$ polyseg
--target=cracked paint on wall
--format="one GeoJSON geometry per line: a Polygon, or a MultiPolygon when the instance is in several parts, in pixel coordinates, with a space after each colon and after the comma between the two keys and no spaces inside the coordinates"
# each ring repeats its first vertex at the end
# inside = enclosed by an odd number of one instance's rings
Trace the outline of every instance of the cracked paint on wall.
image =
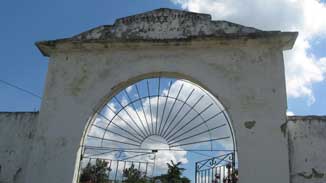
{"type": "Polygon", "coordinates": [[[287,129],[287,133],[289,150],[291,174],[292,183],[322,183],[326,182],[326,143],[325,144],[326,136],[326,116],[292,116],[288,118],[287,129]]]}

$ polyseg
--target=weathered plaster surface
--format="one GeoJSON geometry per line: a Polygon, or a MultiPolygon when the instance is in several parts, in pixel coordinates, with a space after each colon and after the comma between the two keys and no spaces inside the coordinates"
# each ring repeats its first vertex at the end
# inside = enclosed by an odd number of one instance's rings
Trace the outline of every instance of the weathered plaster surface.
{"type": "Polygon", "coordinates": [[[222,103],[228,108],[235,132],[239,153],[241,183],[263,182],[268,183],[289,183],[288,155],[286,141],[280,129],[281,124],[286,120],[285,111],[286,111],[285,84],[284,75],[274,73],[284,73],[282,54],[281,50],[264,45],[244,47],[229,45],[201,46],[195,45],[177,46],[173,45],[159,46],[154,45],[145,48],[109,48],[105,50],[76,51],[72,52],[57,53],[50,58],[45,94],[40,115],[40,125],[38,129],[38,136],[42,145],[34,148],[28,182],[72,182],[77,154],[84,129],[89,119],[111,92],[115,91],[115,86],[120,86],[134,78],[142,79],[139,76],[151,73],[178,73],[173,76],[191,78],[201,84],[219,98],[222,103]],[[244,127],[246,121],[255,121],[255,125],[250,125],[251,129],[244,127]]]}
{"type": "Polygon", "coordinates": [[[35,126],[38,119],[38,112],[0,112],[0,183],[25,183],[24,178],[26,175],[27,168],[27,164],[29,159],[29,155],[32,149],[32,144],[35,133],[35,126]]]}
{"type": "Polygon", "coordinates": [[[183,42],[199,40],[216,40],[229,43],[233,40],[237,40],[237,44],[241,44],[240,40],[246,42],[249,40],[257,40],[271,42],[277,44],[285,49],[291,49],[297,36],[297,32],[264,31],[225,21],[218,21],[212,20],[210,15],[170,9],[162,8],[140,14],[117,19],[113,25],[103,25],[69,38],[37,42],[36,44],[44,55],[49,56],[53,53],[54,50],[63,50],[67,48],[61,48],[68,45],[79,49],[90,44],[100,44],[99,47],[110,47],[112,43],[123,43],[125,47],[127,43],[152,42],[158,43],[159,42],[164,43],[174,41],[174,44],[179,44],[183,42]]]}
{"type": "Polygon", "coordinates": [[[74,40],[113,39],[121,38],[124,39],[174,39],[187,38],[193,36],[213,36],[229,34],[245,34],[262,32],[261,30],[225,21],[212,21],[211,15],[206,14],[194,13],[185,11],[168,9],[166,8],[162,8],[156,10],[118,19],[115,22],[112,26],[101,26],[73,37],[74,40]]]}
{"type": "Polygon", "coordinates": [[[326,120],[326,116],[293,116],[288,119],[287,129],[289,141],[289,154],[290,158],[291,178],[292,183],[326,183],[326,120]]]}
{"type": "Polygon", "coordinates": [[[95,111],[118,89],[133,81],[160,74],[164,76],[179,77],[189,79],[201,85],[217,97],[228,110],[233,126],[237,143],[241,183],[289,183],[289,163],[287,141],[279,127],[286,122],[286,101],[284,67],[282,51],[291,48],[298,33],[269,32],[222,21],[211,21],[209,15],[186,12],[177,10],[161,9],[142,14],[120,19],[112,26],[99,27],[71,38],[36,43],[44,55],[50,56],[49,71],[38,124],[37,137],[29,163],[27,182],[40,183],[75,183],[77,172],[73,170],[78,162],[80,145],[84,130],[95,111]]]}

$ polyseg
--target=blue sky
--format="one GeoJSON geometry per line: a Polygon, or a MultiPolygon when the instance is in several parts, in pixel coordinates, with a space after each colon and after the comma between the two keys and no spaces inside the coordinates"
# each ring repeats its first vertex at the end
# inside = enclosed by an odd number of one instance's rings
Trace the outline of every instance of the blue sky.
{"type": "MultiPolygon", "coordinates": [[[[326,34],[323,33],[325,25],[313,30],[307,29],[307,27],[316,27],[316,25],[311,26],[312,19],[298,18],[297,14],[301,15],[301,11],[311,13],[311,9],[306,10],[302,4],[281,4],[291,0],[273,0],[274,4],[270,5],[270,11],[260,12],[258,0],[243,0],[249,1],[248,6],[252,7],[252,12],[241,11],[220,0],[204,0],[200,1],[184,0],[139,0],[135,1],[129,0],[95,0],[91,1],[81,0],[57,0],[53,1],[39,0],[4,0],[0,8],[0,20],[1,24],[0,37],[0,80],[4,80],[29,90],[41,96],[43,92],[48,63],[48,59],[42,56],[34,44],[37,41],[68,37],[79,33],[99,25],[112,24],[116,18],[122,17],[158,8],[165,7],[179,9],[184,8],[205,13],[211,13],[215,19],[224,19],[245,25],[256,26],[263,29],[272,29],[297,30],[303,35],[298,43],[299,47],[306,40],[309,46],[295,52],[287,58],[293,61],[294,55],[300,53],[306,54],[302,62],[288,62],[305,69],[307,63],[303,61],[312,62],[309,64],[321,63],[322,58],[326,57],[326,34]],[[244,20],[238,17],[251,16],[257,13],[267,13],[262,16],[270,21],[260,20],[258,15],[254,18],[244,20]],[[294,22],[305,22],[305,24],[299,23],[294,23],[294,29],[283,25],[288,25],[284,17],[292,17],[294,22]],[[302,7],[300,11],[292,13],[291,5],[302,7]],[[282,13],[275,14],[275,8],[279,11],[280,7],[285,7],[282,13]],[[272,26],[266,25],[261,22],[268,22],[272,26]]],[[[309,70],[302,69],[292,71],[296,74],[290,76],[292,80],[303,80],[309,78],[301,86],[292,86],[288,96],[288,110],[298,115],[325,115],[326,97],[326,84],[325,80],[326,71],[320,71],[321,76],[311,79],[309,70]],[[292,91],[295,90],[300,91],[303,87],[309,93],[292,91]],[[311,96],[316,100],[311,102],[311,96]]],[[[39,111],[40,99],[0,83],[0,111],[39,111]]],[[[326,16],[326,8],[319,3],[319,14],[313,14],[325,20],[326,16]]],[[[318,18],[314,20],[318,27],[318,18]]]]}
{"type": "MultiPolygon", "coordinates": [[[[171,2],[167,0],[143,0],[133,1],[127,0],[111,1],[97,0],[93,1],[79,0],[66,1],[62,0],[51,1],[37,0],[28,1],[26,0],[5,0],[0,7],[0,21],[2,26],[0,37],[1,42],[0,47],[0,61],[1,65],[0,72],[0,79],[7,81],[34,92],[42,96],[48,64],[48,59],[42,56],[34,45],[35,41],[68,37],[99,25],[108,24],[112,24],[116,18],[122,17],[162,7],[176,8],[177,9],[186,8],[192,10],[197,10],[188,0],[171,2]]],[[[312,89],[315,102],[309,105],[305,95],[288,98],[288,102],[289,110],[299,115],[315,114],[320,115],[325,114],[324,109],[326,102],[325,94],[326,90],[326,83],[323,81],[311,83],[310,88],[312,89]]],[[[39,109],[40,100],[29,95],[0,83],[0,111],[34,111],[39,109]]],[[[326,56],[326,37],[324,35],[315,37],[310,43],[310,47],[307,53],[312,55],[318,59],[326,56]]],[[[211,13],[200,6],[199,10],[202,12],[211,13]]],[[[231,18],[226,16],[226,20],[231,18]]]]}
{"type": "MultiPolygon", "coordinates": [[[[75,0],[70,1],[60,0],[53,1],[35,0],[30,1],[26,0],[5,0],[0,7],[0,21],[2,25],[0,37],[0,61],[1,65],[0,70],[0,79],[13,83],[23,88],[30,90],[39,95],[42,95],[44,87],[48,63],[48,59],[42,56],[34,44],[36,41],[68,37],[99,25],[112,24],[116,18],[122,17],[162,7],[178,8],[168,1],[160,0],[155,1],[148,0],[132,1],[128,0],[110,1],[101,0],[97,1],[75,0]]],[[[0,83],[0,111],[33,111],[39,109],[40,100],[29,95],[0,83]]]]}
{"type": "MultiPolygon", "coordinates": [[[[194,178],[194,166],[196,161],[223,154],[228,154],[233,151],[232,134],[228,124],[228,119],[224,113],[220,103],[209,95],[204,90],[190,82],[173,78],[164,78],[146,79],[131,85],[125,90],[121,91],[114,97],[107,104],[97,115],[95,120],[92,123],[85,142],[84,162],[88,162],[90,158],[100,158],[118,160],[127,160],[137,162],[149,162],[154,163],[153,155],[150,149],[157,149],[156,158],[155,157],[156,169],[155,174],[158,175],[166,171],[166,163],[171,161],[180,162],[188,170],[184,172],[189,178],[194,178]],[[94,146],[101,148],[94,150],[94,146]],[[171,148],[171,152],[166,150],[171,148]],[[118,149],[120,151],[111,151],[118,149]]],[[[228,162],[223,161],[224,164],[228,162]]]]}

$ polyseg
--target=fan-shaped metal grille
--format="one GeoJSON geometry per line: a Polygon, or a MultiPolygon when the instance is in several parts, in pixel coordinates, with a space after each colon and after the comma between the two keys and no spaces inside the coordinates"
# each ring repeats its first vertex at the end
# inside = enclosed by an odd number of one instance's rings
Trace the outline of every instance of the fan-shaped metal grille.
{"type": "Polygon", "coordinates": [[[139,81],[124,89],[110,99],[105,105],[101,111],[97,112],[95,117],[89,127],[84,143],[83,158],[97,158],[108,159],[116,161],[135,161],[153,163],[157,152],[169,151],[172,152],[191,152],[210,157],[216,155],[216,151],[234,151],[234,141],[231,126],[225,108],[209,93],[199,86],[189,81],[180,79],[161,77],[156,77],[139,81]]]}

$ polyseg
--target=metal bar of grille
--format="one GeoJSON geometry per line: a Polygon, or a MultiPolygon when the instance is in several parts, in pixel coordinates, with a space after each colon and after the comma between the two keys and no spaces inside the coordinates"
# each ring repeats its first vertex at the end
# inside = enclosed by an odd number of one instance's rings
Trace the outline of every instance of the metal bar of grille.
{"type": "Polygon", "coordinates": [[[185,84],[182,84],[177,94],[176,98],[173,103],[171,108],[170,109],[167,117],[164,124],[163,129],[163,135],[160,136],[164,136],[164,135],[166,131],[165,127],[168,120],[174,107],[177,100],[181,92],[184,85],[185,84]]]}
{"type": "Polygon", "coordinates": [[[116,116],[120,119],[130,128],[140,137],[141,137],[142,140],[144,137],[143,135],[142,137],[141,133],[140,135],[137,130],[130,125],[126,120],[121,117],[120,117],[119,113],[114,113],[116,112],[112,109],[111,108],[110,106],[106,105],[106,107],[110,109],[115,115],[116,116]]]}
{"type": "Polygon", "coordinates": [[[110,179],[110,175],[112,168],[111,170],[112,161],[112,159],[109,164],[109,170],[110,170],[108,175],[108,179],[110,179]]]}
{"type": "Polygon", "coordinates": [[[194,142],[181,144],[169,146],[172,147],[177,147],[189,145],[201,143],[210,142],[212,141],[223,140],[231,137],[228,136],[226,137],[217,138],[213,139],[205,140],[194,142]]]}
{"type": "Polygon", "coordinates": [[[100,129],[111,133],[119,136],[134,142],[141,144],[141,142],[139,141],[137,141],[131,138],[125,136],[119,133],[114,132],[110,130],[104,128],[96,125],[94,124],[91,125],[93,126],[100,129]]]}
{"type": "Polygon", "coordinates": [[[145,176],[146,178],[148,167],[148,162],[146,162],[145,172],[145,176]]]}
{"type": "Polygon", "coordinates": [[[185,134],[186,134],[205,124],[207,122],[221,114],[222,114],[223,111],[220,112],[214,115],[200,123],[201,124],[196,125],[188,130],[184,131],[184,132],[177,136],[172,139],[172,140],[169,138],[165,139],[169,142],[174,140],[173,139],[176,139],[184,135],[185,134]]]}
{"type": "MultiPolygon", "coordinates": [[[[149,153],[152,151],[132,151],[121,149],[114,149],[110,151],[112,152],[122,152],[120,151],[131,153],[149,153]]],[[[97,151],[100,149],[94,149],[90,148],[90,150],[97,150],[97,151]]],[[[83,158],[92,158],[90,157],[86,157],[86,156],[83,158]]],[[[98,154],[93,155],[92,153],[92,156],[94,156],[98,154]]],[[[109,152],[109,151],[105,151],[108,152],[109,152]]]]}
{"type": "MultiPolygon", "coordinates": [[[[207,152],[220,152],[218,151],[225,152],[232,152],[235,150],[217,149],[187,149],[183,149],[163,148],[157,148],[158,151],[176,151],[174,152],[183,151],[190,152],[190,151],[207,152]]],[[[151,151],[154,149],[138,148],[124,148],[108,147],[89,146],[88,146],[82,146],[88,149],[109,149],[122,150],[126,152],[131,151],[137,150],[142,151],[151,151]]]]}
{"type": "MultiPolygon", "coordinates": [[[[142,137],[146,137],[146,134],[144,132],[139,126],[133,118],[128,111],[129,110],[126,110],[125,106],[123,106],[119,100],[115,97],[114,98],[123,109],[127,114],[128,116],[138,129],[142,134],[143,135],[145,135],[142,137]]],[[[128,106],[127,104],[126,106],[128,106]]]]}
{"type": "MultiPolygon", "coordinates": [[[[190,109],[186,112],[184,114],[181,118],[181,119],[178,120],[177,124],[181,124],[181,123],[186,116],[192,111],[190,110],[193,110],[198,103],[204,98],[204,95],[202,95],[202,96],[198,98],[196,102],[195,101],[194,105],[192,105],[190,109]]],[[[171,133],[174,129],[172,129],[172,131],[170,131],[165,137],[165,134],[163,134],[163,137],[167,139],[168,139],[168,138],[171,133]]]]}
{"type": "Polygon", "coordinates": [[[154,127],[153,123],[152,112],[151,102],[150,99],[151,101],[150,93],[149,82],[147,79],[147,85],[148,99],[149,105],[150,115],[152,130],[152,134],[156,134],[154,132],[154,127]]]}
{"type": "Polygon", "coordinates": [[[157,103],[156,114],[156,118],[155,123],[156,121],[155,125],[156,123],[155,130],[155,134],[158,134],[157,127],[158,129],[158,119],[159,121],[158,117],[159,105],[160,91],[160,82],[161,78],[159,76],[158,83],[158,92],[157,103]]]}
{"type": "Polygon", "coordinates": [[[144,153],[136,155],[130,157],[124,158],[126,159],[121,159],[120,161],[130,160],[131,159],[137,157],[146,155],[151,154],[153,153],[149,152],[148,153],[144,153]]]}
{"type": "Polygon", "coordinates": [[[212,103],[205,108],[198,114],[196,115],[184,125],[173,133],[173,134],[167,137],[164,137],[167,139],[172,137],[182,130],[187,126],[198,117],[213,105],[212,103]]]}
{"type": "Polygon", "coordinates": [[[169,86],[165,101],[164,105],[163,110],[160,121],[159,134],[160,135],[161,135],[161,131],[162,123],[166,107],[167,101],[168,100],[170,91],[172,84],[173,83],[169,82],[169,86]]]}
{"type": "Polygon", "coordinates": [[[94,138],[102,140],[114,142],[124,144],[138,147],[139,146],[141,145],[139,144],[134,144],[126,142],[120,141],[109,139],[98,137],[90,135],[86,135],[89,136],[87,137],[94,138]]]}
{"type": "Polygon", "coordinates": [[[225,161],[229,163],[231,161],[224,160],[230,155],[228,155],[224,156],[224,157],[220,159],[221,158],[215,158],[220,160],[219,161],[215,166],[212,167],[215,167],[221,163],[223,161],[225,161]]]}
{"type": "MultiPolygon", "coordinates": [[[[107,161],[122,161],[120,160],[114,160],[106,158],[89,158],[87,159],[94,160],[99,159],[107,161]]],[[[146,164],[144,163],[153,164],[153,162],[149,162],[139,161],[127,161],[129,160],[125,161],[125,162],[130,163],[143,163],[146,164]]]]}
{"type": "Polygon", "coordinates": [[[95,156],[106,154],[113,153],[111,152],[115,152],[115,150],[110,150],[112,151],[108,151],[100,153],[92,154],[88,156],[82,157],[85,158],[89,158],[95,156]]]}
{"type": "Polygon", "coordinates": [[[141,96],[140,95],[139,90],[137,84],[135,84],[136,90],[138,97],[139,100],[140,98],[140,102],[144,117],[147,125],[147,130],[148,128],[149,135],[151,135],[151,131],[150,130],[149,125],[146,114],[144,108],[141,96]]]}
{"type": "MultiPolygon", "coordinates": [[[[139,136],[139,132],[138,134],[133,127],[128,124],[126,120],[124,120],[118,115],[123,109],[123,108],[121,109],[117,112],[114,111],[110,106],[106,105],[107,108],[112,111],[115,115],[111,120],[110,120],[103,115],[99,113],[96,113],[105,119],[109,122],[107,127],[105,128],[109,128],[108,127],[111,123],[118,127],[118,128],[123,130],[126,131],[123,129],[118,125],[113,122],[113,119],[114,121],[115,117],[118,117],[120,119],[135,131],[138,136],[139,136]]],[[[132,101],[125,106],[132,104],[130,103],[132,103],[143,100],[145,98],[147,98],[147,96],[145,97],[139,98],[132,101]]],[[[165,96],[163,97],[174,99],[172,100],[176,100],[184,103],[185,101],[182,100],[174,97],[169,96],[165,96]]],[[[196,113],[200,115],[199,112],[194,109],[193,109],[196,113]]],[[[140,138],[143,140],[141,140],[142,142],[145,138],[141,136],[140,138]]],[[[134,135],[131,136],[133,136],[140,140],[139,138],[134,135]]],[[[186,103],[186,105],[190,107],[190,105],[186,103]]],[[[152,96],[149,97],[156,97],[156,95],[152,96]]],[[[131,134],[130,131],[129,134],[131,134]]]]}
{"type": "Polygon", "coordinates": [[[206,130],[203,131],[193,135],[189,136],[173,142],[174,143],[169,143],[169,145],[172,145],[182,141],[187,140],[200,135],[211,131],[222,127],[226,125],[227,124],[223,124],[221,125],[220,125],[216,127],[206,130]]]}
{"type": "MultiPolygon", "coordinates": [[[[102,117],[109,122],[106,128],[106,132],[107,130],[109,125],[111,124],[115,125],[115,126],[123,131],[124,131],[132,136],[137,139],[141,141],[142,141],[142,139],[138,139],[140,138],[136,136],[130,132],[121,127],[119,127],[121,126],[116,124],[112,121],[111,121],[106,117],[100,113],[98,113],[96,114],[102,117]]],[[[105,133],[103,136],[104,138],[105,133]]]]}
{"type": "Polygon", "coordinates": [[[124,161],[123,171],[124,170],[126,169],[126,163],[128,162],[124,161]]]}
{"type": "Polygon", "coordinates": [[[128,99],[129,103],[131,103],[132,107],[136,114],[138,118],[138,119],[140,122],[142,126],[143,127],[147,137],[148,135],[149,137],[149,132],[147,132],[147,131],[144,124],[143,125],[143,121],[140,117],[134,104],[135,103],[130,101],[132,101],[127,91],[125,89],[124,92],[128,99]]]}
{"type": "Polygon", "coordinates": [[[118,166],[119,168],[119,161],[117,161],[117,163],[115,175],[114,181],[116,182],[117,180],[118,166]]]}
{"type": "MultiPolygon", "coordinates": [[[[180,112],[183,108],[189,99],[192,95],[195,90],[194,88],[187,97],[185,101],[181,106],[172,119],[169,124],[166,131],[168,131],[171,126],[175,120],[177,116],[178,116],[180,112]]],[[[176,129],[175,128],[179,123],[177,122],[172,129],[176,129]]],[[[164,137],[164,134],[163,135],[164,137]]]]}

